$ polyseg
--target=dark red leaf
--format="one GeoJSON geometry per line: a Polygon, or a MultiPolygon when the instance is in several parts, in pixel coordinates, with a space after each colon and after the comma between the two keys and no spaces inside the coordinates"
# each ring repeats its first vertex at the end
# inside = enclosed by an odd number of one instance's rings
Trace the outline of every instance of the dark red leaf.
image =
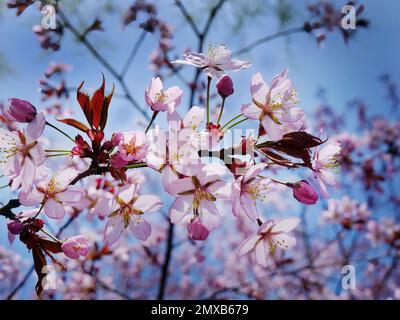
{"type": "Polygon", "coordinates": [[[87,126],[80,122],[74,119],[57,119],[57,121],[61,122],[76,128],[77,129],[86,133],[90,130],[87,126]]]}

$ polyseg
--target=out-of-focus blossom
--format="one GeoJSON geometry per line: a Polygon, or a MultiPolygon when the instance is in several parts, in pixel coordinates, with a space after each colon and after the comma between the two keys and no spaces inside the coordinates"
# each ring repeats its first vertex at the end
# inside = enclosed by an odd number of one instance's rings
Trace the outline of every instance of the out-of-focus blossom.
{"type": "Polygon", "coordinates": [[[303,110],[294,106],[297,102],[295,98],[296,92],[291,80],[287,78],[288,70],[285,69],[278,75],[274,77],[270,88],[266,83],[260,73],[255,74],[252,78],[251,85],[252,103],[246,104],[242,106],[242,112],[247,118],[260,120],[261,123],[266,132],[267,136],[273,140],[280,140],[285,133],[298,131],[304,127],[304,114],[303,110]]]}
{"type": "Polygon", "coordinates": [[[149,88],[145,92],[145,98],[146,102],[151,109],[156,112],[169,110],[169,112],[173,112],[180,103],[183,92],[178,86],[174,86],[167,89],[163,91],[163,84],[160,78],[158,77],[156,78],[152,78],[149,88]]]}
{"type": "Polygon", "coordinates": [[[112,245],[119,239],[122,233],[126,228],[130,228],[134,236],[140,240],[144,241],[151,235],[151,225],[143,218],[143,214],[147,212],[156,212],[162,208],[163,204],[159,197],[154,195],[141,195],[138,193],[139,185],[124,185],[114,200],[112,209],[104,233],[104,240],[107,245],[112,245]]]}
{"type": "Polygon", "coordinates": [[[217,90],[219,94],[222,98],[225,98],[233,94],[234,92],[233,82],[231,78],[227,75],[223,75],[218,81],[216,85],[217,90]]]}
{"type": "Polygon", "coordinates": [[[69,168],[53,176],[50,176],[43,180],[38,182],[33,190],[28,193],[22,191],[19,195],[20,203],[26,206],[30,206],[42,204],[44,212],[48,217],[55,219],[62,219],[65,215],[65,210],[64,205],[73,205],[79,203],[83,197],[83,192],[79,189],[69,185],[78,174],[74,168],[69,168]]]}
{"type": "Polygon", "coordinates": [[[334,186],[337,182],[332,170],[339,166],[338,160],[341,149],[339,143],[335,143],[324,146],[320,149],[317,149],[314,155],[313,162],[314,173],[313,173],[319,184],[321,192],[324,197],[329,197],[326,185],[334,186]]]}
{"type": "Polygon", "coordinates": [[[266,268],[268,256],[275,253],[277,247],[278,247],[284,250],[292,248],[296,243],[295,237],[287,234],[296,228],[300,221],[298,218],[287,218],[279,221],[270,220],[262,224],[258,229],[256,234],[251,236],[242,243],[239,249],[239,255],[241,256],[255,250],[255,259],[258,264],[266,268]]]}
{"type": "Polygon", "coordinates": [[[61,248],[65,255],[70,258],[73,259],[79,259],[79,257],[86,257],[86,256],[90,250],[90,247],[89,240],[86,236],[80,235],[79,235],[67,239],[62,245],[61,248]]]}
{"type": "Polygon", "coordinates": [[[215,46],[209,45],[208,50],[208,54],[206,55],[202,53],[188,52],[183,55],[183,60],[176,60],[171,63],[191,65],[201,69],[210,77],[215,77],[219,78],[223,75],[225,71],[237,71],[248,68],[252,65],[249,61],[244,61],[231,58],[231,51],[227,49],[225,45],[221,44],[222,45],[215,46]]]}

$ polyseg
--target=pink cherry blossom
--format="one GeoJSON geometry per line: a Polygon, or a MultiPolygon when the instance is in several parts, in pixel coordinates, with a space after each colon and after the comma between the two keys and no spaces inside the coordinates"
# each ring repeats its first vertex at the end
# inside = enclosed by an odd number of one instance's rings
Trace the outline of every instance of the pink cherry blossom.
{"type": "Polygon", "coordinates": [[[134,184],[122,186],[116,198],[113,201],[112,207],[104,233],[104,242],[108,245],[112,245],[119,239],[123,231],[129,227],[131,230],[134,236],[140,240],[144,241],[151,235],[151,225],[143,218],[143,214],[147,212],[154,212],[158,211],[162,208],[163,204],[159,197],[154,195],[140,195],[138,192],[139,186],[134,184]]]}
{"type": "Polygon", "coordinates": [[[178,86],[174,86],[167,89],[163,91],[163,84],[160,78],[158,77],[156,78],[152,78],[149,88],[145,92],[145,98],[146,102],[151,109],[156,112],[169,110],[169,112],[173,112],[180,103],[183,92],[178,86]]]}
{"type": "Polygon", "coordinates": [[[273,140],[280,140],[285,133],[297,131],[303,128],[304,124],[304,111],[294,106],[296,102],[295,98],[296,94],[292,81],[287,78],[288,70],[285,69],[278,75],[274,77],[270,88],[266,83],[260,73],[255,74],[252,78],[251,85],[252,103],[246,104],[242,106],[242,111],[243,115],[250,119],[256,119],[260,121],[267,134],[267,136],[273,140]]]}
{"type": "Polygon", "coordinates": [[[114,154],[112,163],[115,167],[120,168],[125,166],[131,162],[139,162],[145,160],[147,150],[146,135],[144,132],[138,131],[133,131],[131,132],[117,133],[113,135],[112,143],[118,147],[118,153],[114,154]]]}
{"type": "Polygon", "coordinates": [[[27,101],[16,98],[12,98],[8,100],[8,105],[4,111],[5,116],[10,120],[19,122],[24,123],[28,123],[35,119],[37,112],[36,108],[29,102],[27,101]]]}
{"type": "Polygon", "coordinates": [[[25,192],[30,191],[37,174],[40,170],[40,166],[44,163],[45,157],[43,148],[37,140],[40,136],[44,127],[44,121],[42,127],[33,126],[31,127],[31,132],[25,131],[10,132],[0,128],[0,152],[5,153],[5,159],[1,162],[4,175],[8,177],[12,180],[11,189],[15,190],[19,188],[25,192]]]}
{"type": "Polygon", "coordinates": [[[324,197],[329,197],[326,185],[334,186],[337,184],[335,176],[331,170],[339,166],[338,160],[341,148],[339,143],[333,143],[322,147],[321,149],[317,149],[315,153],[313,158],[314,178],[316,178],[320,187],[321,192],[324,197]]]}
{"type": "Polygon", "coordinates": [[[83,192],[79,189],[70,185],[71,181],[78,175],[77,171],[73,168],[69,168],[55,175],[50,176],[43,180],[38,182],[35,188],[30,193],[22,192],[19,195],[20,203],[26,206],[30,206],[42,204],[44,213],[49,217],[55,219],[62,219],[65,215],[66,211],[65,210],[64,205],[73,205],[79,203],[83,197],[83,192]]]}
{"type": "Polygon", "coordinates": [[[78,235],[67,239],[62,245],[61,248],[65,255],[70,258],[73,259],[79,259],[79,257],[84,257],[88,254],[90,250],[90,246],[89,241],[87,237],[82,235],[78,235]]]}
{"type": "Polygon", "coordinates": [[[236,197],[232,203],[232,210],[234,215],[238,217],[246,216],[251,219],[254,220],[259,217],[256,204],[256,200],[265,200],[267,194],[274,190],[274,183],[270,179],[266,178],[259,177],[260,173],[264,170],[267,165],[265,164],[256,164],[248,169],[246,173],[236,179],[236,184],[239,186],[240,190],[238,197],[236,197]]]}
{"type": "Polygon", "coordinates": [[[231,59],[231,51],[227,49],[225,45],[222,44],[215,47],[209,44],[207,56],[202,53],[189,52],[183,55],[183,60],[176,60],[172,63],[191,65],[203,69],[206,74],[210,77],[215,77],[219,78],[223,75],[225,71],[237,71],[248,68],[252,65],[249,61],[244,61],[235,59],[231,59]]]}
{"type": "Polygon", "coordinates": [[[288,234],[289,232],[296,228],[300,221],[298,218],[287,218],[278,221],[270,220],[262,224],[258,229],[256,234],[249,237],[242,243],[239,249],[239,257],[254,250],[256,263],[264,267],[267,267],[267,260],[269,255],[274,253],[278,247],[284,250],[287,249],[291,249],[296,243],[296,238],[288,234]]]}
{"type": "Polygon", "coordinates": [[[218,163],[212,163],[203,166],[199,172],[195,175],[176,180],[166,186],[166,191],[177,198],[170,207],[169,214],[171,222],[175,224],[188,224],[192,219],[197,217],[207,230],[212,230],[218,227],[220,222],[220,217],[215,203],[217,199],[230,199],[235,191],[234,185],[221,179],[224,174],[227,170],[226,167],[218,163]]]}

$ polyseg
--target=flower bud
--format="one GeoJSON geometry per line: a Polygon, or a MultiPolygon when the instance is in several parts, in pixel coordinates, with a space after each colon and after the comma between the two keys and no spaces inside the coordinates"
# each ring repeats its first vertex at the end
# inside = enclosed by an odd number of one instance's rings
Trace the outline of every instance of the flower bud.
{"type": "Polygon", "coordinates": [[[232,79],[227,75],[223,75],[218,81],[216,85],[216,87],[220,96],[223,98],[225,98],[233,94],[234,91],[232,79]]]}
{"type": "Polygon", "coordinates": [[[16,235],[20,234],[23,230],[24,228],[24,224],[19,221],[12,221],[8,223],[7,226],[8,229],[11,234],[16,235]]]}
{"type": "Polygon", "coordinates": [[[27,101],[15,98],[10,98],[9,101],[8,105],[4,112],[5,115],[9,120],[18,122],[23,123],[28,123],[35,119],[37,112],[36,108],[30,103],[27,101]]]}
{"type": "Polygon", "coordinates": [[[209,232],[197,217],[189,223],[187,227],[189,235],[189,237],[193,240],[197,240],[201,241],[206,240],[209,234],[209,232]]]}
{"type": "Polygon", "coordinates": [[[318,195],[314,188],[306,181],[302,180],[293,184],[289,183],[290,184],[286,184],[293,189],[293,196],[300,202],[304,204],[310,205],[316,203],[318,199],[318,195]]]}

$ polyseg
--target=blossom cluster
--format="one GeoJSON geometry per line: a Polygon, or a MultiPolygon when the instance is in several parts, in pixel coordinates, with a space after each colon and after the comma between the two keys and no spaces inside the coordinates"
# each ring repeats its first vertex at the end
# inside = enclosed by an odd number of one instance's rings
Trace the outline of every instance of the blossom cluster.
{"type": "Polygon", "coordinates": [[[8,227],[10,242],[17,236],[28,248],[33,250],[35,264],[46,265],[45,255],[54,260],[53,254],[62,252],[72,260],[87,256],[91,249],[90,241],[84,234],[61,240],[47,231],[41,215],[58,220],[63,219],[67,213],[88,209],[92,217],[107,221],[104,230],[103,244],[108,247],[117,245],[123,233],[129,229],[138,240],[146,241],[153,231],[148,218],[149,213],[160,211],[164,205],[163,197],[145,192],[144,178],[135,173],[147,166],[160,174],[163,190],[175,199],[167,211],[171,223],[186,226],[189,239],[203,241],[222,224],[221,210],[230,211],[235,219],[256,228],[255,233],[243,241],[238,250],[239,256],[253,252],[257,264],[266,268],[268,259],[279,248],[283,250],[291,249],[297,242],[292,232],[301,221],[295,216],[276,220],[261,214],[259,202],[268,202],[271,193],[283,186],[292,190],[294,198],[306,205],[315,204],[319,197],[314,186],[318,185],[322,196],[329,197],[328,187],[336,184],[334,171],[339,164],[340,145],[336,142],[330,144],[318,137],[306,132],[304,111],[297,106],[296,91],[286,68],[268,84],[259,72],[251,78],[248,103],[243,103],[239,115],[222,125],[221,117],[234,91],[234,84],[227,72],[244,70],[251,66],[250,61],[234,60],[225,45],[210,46],[207,53],[188,52],[172,63],[189,65],[202,69],[208,80],[206,107],[192,106],[186,113],[180,105],[184,92],[178,85],[166,88],[161,78],[152,78],[144,94],[144,100],[153,114],[146,130],[134,130],[127,132],[115,132],[109,138],[104,135],[114,88],[106,96],[104,76],[101,87],[90,96],[82,91],[83,81],[77,90],[77,100],[84,114],[87,124],[72,118],[56,119],[61,123],[68,125],[80,132],[73,138],[49,122],[48,115],[38,111],[30,102],[12,97],[4,111],[4,117],[18,126],[16,130],[0,129],[0,147],[4,158],[1,164],[4,175],[9,178],[11,190],[17,192],[19,204],[30,209],[12,217],[8,227]],[[302,180],[286,182],[267,176],[274,166],[296,169],[305,168],[310,170],[315,181],[302,180]],[[46,126],[55,129],[75,144],[71,149],[45,149],[41,137],[46,126]],[[233,128],[248,120],[254,120],[258,134],[247,134],[234,143],[230,138],[233,128]],[[210,96],[213,80],[222,105],[217,119],[213,119],[210,96]],[[84,179],[93,175],[104,175],[113,180],[110,184],[88,188],[84,179]],[[62,169],[53,170],[48,167],[48,159],[55,156],[73,158],[76,162],[66,162],[62,169]],[[154,123],[161,112],[166,114],[168,130],[154,123]],[[78,180],[84,184],[77,186],[78,180]]]}

